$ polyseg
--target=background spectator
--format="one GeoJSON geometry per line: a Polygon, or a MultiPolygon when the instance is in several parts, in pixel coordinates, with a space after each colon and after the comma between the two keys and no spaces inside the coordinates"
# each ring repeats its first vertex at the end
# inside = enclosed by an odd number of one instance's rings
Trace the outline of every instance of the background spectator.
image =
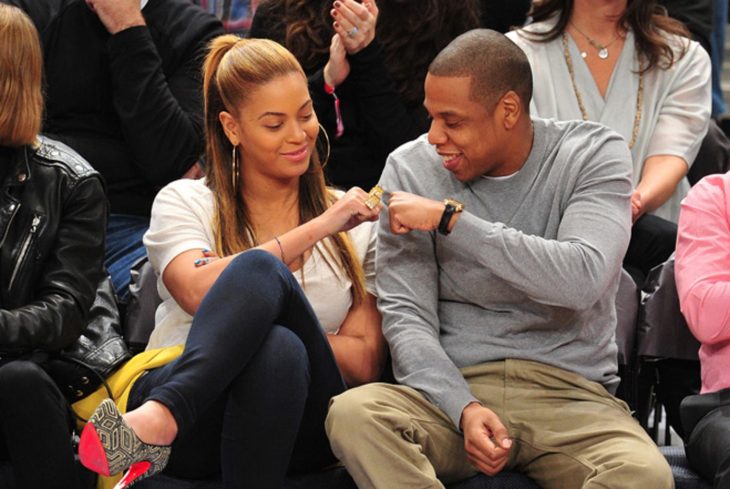
{"type": "Polygon", "coordinates": [[[730,173],[708,176],[693,187],[683,202],[679,223],[675,270],[677,289],[682,311],[692,332],[701,343],[699,354],[701,365],[702,386],[700,395],[686,397],[681,406],[682,424],[688,436],[685,440],[687,456],[692,467],[705,478],[713,482],[715,489],[730,487],[730,369],[730,173]]]}
{"type": "Polygon", "coordinates": [[[252,19],[260,0],[193,0],[196,4],[200,6],[205,10],[217,16],[222,22],[226,32],[241,35],[245,35],[248,31],[251,25],[252,19]]]}
{"type": "Polygon", "coordinates": [[[71,436],[73,424],[66,400],[52,379],[41,366],[53,355],[74,343],[87,325],[96,287],[104,275],[102,261],[107,208],[99,175],[77,154],[66,146],[38,136],[43,115],[42,78],[42,54],[37,32],[29,18],[20,9],[0,4],[0,201],[0,275],[2,279],[0,289],[0,460],[10,460],[18,488],[68,489],[77,487],[71,436]]]}
{"type": "Polygon", "coordinates": [[[79,152],[104,177],[111,209],[104,261],[121,298],[126,295],[130,266],[145,256],[142,237],[149,224],[149,213],[155,194],[160,187],[190,172],[191,177],[200,172],[193,167],[203,151],[203,132],[200,72],[203,54],[210,39],[223,32],[219,20],[186,0],[156,0],[151,2],[135,0],[0,0],[21,7],[34,22],[41,36],[45,64],[47,107],[44,129],[79,152]]]}
{"type": "Polygon", "coordinates": [[[640,285],[651,268],[665,261],[674,249],[679,202],[690,186],[685,176],[698,153],[709,124],[711,89],[709,55],[699,44],[686,38],[687,32],[679,22],[666,16],[652,1],[607,2],[598,7],[588,0],[546,0],[533,11],[535,23],[508,35],[526,52],[532,66],[535,88],[532,106],[536,115],[564,120],[582,119],[599,122],[611,128],[624,137],[632,153],[634,190],[632,198],[632,237],[624,263],[640,285]]]}
{"type": "Polygon", "coordinates": [[[124,425],[112,403],[102,404],[82,433],[80,455],[83,464],[101,473],[123,470],[142,459],[154,462],[143,478],[164,468],[173,441],[169,469],[172,475],[199,479],[222,471],[223,488],[282,488],[287,473],[318,470],[335,462],[323,429],[329,399],[349,386],[377,380],[386,356],[374,294],[375,225],[380,206],[366,207],[367,194],[361,188],[335,194],[326,189],[315,141],[320,129],[308,92],[306,76],[293,55],[272,41],[223,36],[214,41],[204,69],[208,174],[206,180],[178,180],[162,189],[155,200],[150,229],[145,238],[163,299],[148,348],[186,346],[178,360],[148,372],[133,384],[124,425]],[[105,440],[145,440],[132,452],[105,440]]]}

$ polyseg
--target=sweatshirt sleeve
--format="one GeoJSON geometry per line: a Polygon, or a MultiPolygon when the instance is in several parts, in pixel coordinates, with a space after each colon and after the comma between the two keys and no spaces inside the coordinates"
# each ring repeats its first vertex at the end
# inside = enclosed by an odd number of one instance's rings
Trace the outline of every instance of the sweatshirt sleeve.
{"type": "Polygon", "coordinates": [[[450,247],[465,260],[485,269],[520,290],[537,303],[577,310],[585,309],[598,301],[621,266],[630,238],[630,197],[632,189],[630,177],[630,156],[625,144],[617,137],[606,140],[584,161],[569,192],[555,239],[530,235],[501,223],[482,220],[466,210],[456,223],[451,234],[447,237],[450,247]]]}
{"type": "MultiPolygon", "coordinates": [[[[404,235],[395,235],[390,232],[388,215],[384,211],[379,220],[379,229],[376,259],[378,300],[378,305],[383,317],[383,331],[390,348],[395,379],[400,383],[418,390],[449,416],[458,430],[462,411],[470,402],[479,402],[472,394],[460,371],[444,351],[439,339],[440,327],[438,313],[438,287],[439,275],[433,233],[411,233],[404,235]]],[[[384,188],[404,188],[392,166],[391,156],[379,184],[384,188]]]]}
{"type": "MultiPolygon", "coordinates": [[[[199,158],[203,150],[203,118],[201,65],[206,44],[203,38],[197,47],[187,53],[185,60],[169,73],[163,72],[163,62],[147,26],[135,26],[111,36],[109,40],[110,69],[113,86],[113,104],[121,123],[124,138],[134,155],[134,161],[141,173],[152,184],[163,185],[182,176],[199,158]]],[[[210,19],[210,24],[202,29],[207,39],[223,32],[216,20],[210,19]]]]}
{"type": "Polygon", "coordinates": [[[676,281],[681,309],[693,334],[702,344],[713,345],[730,340],[730,174],[720,174],[707,177],[695,185],[683,202],[678,225],[678,238],[675,265],[676,281]]]}

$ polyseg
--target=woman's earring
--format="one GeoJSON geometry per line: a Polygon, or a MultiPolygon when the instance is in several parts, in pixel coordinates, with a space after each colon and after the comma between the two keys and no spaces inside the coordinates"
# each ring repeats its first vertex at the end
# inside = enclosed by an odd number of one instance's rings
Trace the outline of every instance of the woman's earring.
{"type": "Polygon", "coordinates": [[[237,191],[240,175],[240,165],[239,161],[237,157],[237,146],[233,144],[232,153],[232,187],[235,194],[237,191]]]}
{"type": "Polygon", "coordinates": [[[329,137],[327,132],[325,128],[319,123],[320,130],[317,137],[316,146],[317,151],[320,156],[320,165],[323,169],[327,164],[330,156],[331,148],[329,137]],[[320,139],[320,134],[324,136],[320,139]],[[321,157],[324,152],[324,158],[321,157]]]}

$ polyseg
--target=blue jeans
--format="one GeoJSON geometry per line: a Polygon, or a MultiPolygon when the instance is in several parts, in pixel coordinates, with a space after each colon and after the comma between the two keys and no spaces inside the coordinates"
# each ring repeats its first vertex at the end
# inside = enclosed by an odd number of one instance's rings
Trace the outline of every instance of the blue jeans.
{"type": "Polygon", "coordinates": [[[142,239],[149,226],[150,221],[148,217],[118,214],[110,214],[107,229],[105,257],[105,264],[107,271],[110,275],[117,295],[121,301],[126,301],[128,294],[128,288],[131,280],[130,269],[147,255],[142,239]]]}
{"type": "Polygon", "coordinates": [[[178,424],[179,434],[173,445],[172,457],[167,472],[178,477],[197,478],[209,476],[221,470],[225,488],[280,489],[288,472],[308,472],[335,462],[324,429],[324,423],[330,399],[346,389],[327,339],[306,297],[288,268],[266,251],[252,250],[238,256],[223,272],[202,301],[193,321],[183,354],[174,362],[149,372],[137,381],[130,397],[129,410],[148,400],[159,401],[169,408],[178,424]]]}
{"type": "Polygon", "coordinates": [[[712,116],[716,117],[725,113],[726,108],[721,85],[722,68],[725,45],[725,37],[728,20],[728,0],[713,0],[713,22],[711,40],[712,92],[712,116]]]}

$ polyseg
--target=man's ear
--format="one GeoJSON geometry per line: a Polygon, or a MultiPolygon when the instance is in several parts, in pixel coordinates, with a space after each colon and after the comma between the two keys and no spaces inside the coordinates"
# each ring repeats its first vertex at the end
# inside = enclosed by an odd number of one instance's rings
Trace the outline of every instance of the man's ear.
{"type": "Polygon", "coordinates": [[[502,122],[505,130],[511,130],[516,125],[522,114],[522,102],[519,96],[512,90],[510,90],[504,94],[500,100],[498,106],[499,104],[502,114],[502,122]]]}
{"type": "Polygon", "coordinates": [[[234,117],[229,113],[225,111],[221,111],[219,115],[219,120],[227,137],[233,146],[237,146],[240,141],[239,127],[238,123],[234,117]]]}

